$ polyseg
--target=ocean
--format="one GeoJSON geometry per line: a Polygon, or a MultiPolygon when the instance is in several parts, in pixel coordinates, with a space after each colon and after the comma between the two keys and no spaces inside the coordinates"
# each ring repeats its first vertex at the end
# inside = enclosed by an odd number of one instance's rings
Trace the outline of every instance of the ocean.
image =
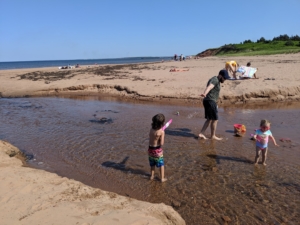
{"type": "Polygon", "coordinates": [[[135,57],[121,58],[99,59],[89,59],[67,60],[56,60],[34,61],[26,61],[4,62],[0,62],[0,70],[14,69],[31,68],[53,67],[58,67],[63,66],[74,65],[79,64],[80,65],[109,64],[122,64],[137,63],[156,62],[169,60],[173,57],[169,56],[169,57],[165,56],[167,57],[135,57]]]}

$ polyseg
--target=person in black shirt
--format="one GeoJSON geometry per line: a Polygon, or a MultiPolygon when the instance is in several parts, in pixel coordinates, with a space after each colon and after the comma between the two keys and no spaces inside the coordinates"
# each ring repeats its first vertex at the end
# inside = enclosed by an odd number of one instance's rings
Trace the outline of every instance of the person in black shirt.
{"type": "Polygon", "coordinates": [[[203,101],[203,105],[205,110],[205,116],[206,120],[199,135],[199,138],[203,139],[207,139],[205,135],[204,134],[209,125],[211,126],[211,139],[220,140],[222,140],[222,138],[217,137],[215,134],[217,126],[218,118],[218,109],[217,102],[219,97],[220,89],[220,83],[223,83],[226,79],[230,79],[230,75],[229,77],[227,70],[221,70],[218,75],[213,77],[208,81],[206,89],[205,89],[203,94],[199,96],[204,97],[203,101]]]}

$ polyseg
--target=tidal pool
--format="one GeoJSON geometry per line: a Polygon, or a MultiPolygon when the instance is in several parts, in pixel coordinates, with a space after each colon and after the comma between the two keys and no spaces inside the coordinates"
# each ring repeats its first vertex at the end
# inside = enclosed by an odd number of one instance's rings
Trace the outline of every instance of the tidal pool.
{"type": "Polygon", "coordinates": [[[230,218],[232,224],[300,224],[300,164],[299,159],[300,103],[279,103],[255,105],[235,105],[218,109],[220,117],[216,135],[223,137],[223,141],[200,140],[196,138],[205,120],[203,107],[199,105],[168,105],[145,103],[124,102],[94,97],[82,97],[80,98],[24,98],[0,99],[0,138],[13,144],[26,153],[28,166],[56,173],[60,175],[80,181],[91,186],[141,200],[157,203],[164,203],[172,206],[178,211],[188,224],[222,224],[230,218]],[[167,182],[149,181],[149,168],[147,155],[148,143],[148,133],[151,126],[151,118],[158,113],[163,113],[167,121],[172,118],[173,122],[166,131],[164,153],[167,182]],[[260,120],[265,118],[271,121],[271,130],[280,147],[276,147],[270,142],[266,168],[262,165],[254,166],[255,144],[249,137],[259,125],[260,120]],[[236,122],[246,125],[247,131],[243,137],[234,137],[233,126],[236,122]]]}

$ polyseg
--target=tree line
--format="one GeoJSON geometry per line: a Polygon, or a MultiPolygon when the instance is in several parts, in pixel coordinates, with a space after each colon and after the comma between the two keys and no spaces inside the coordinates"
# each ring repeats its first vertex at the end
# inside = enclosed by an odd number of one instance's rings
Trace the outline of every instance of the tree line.
{"type": "MultiPolygon", "coordinates": [[[[299,46],[300,44],[300,37],[298,35],[292,36],[290,36],[290,37],[286,34],[282,35],[277,36],[279,37],[275,37],[271,40],[268,40],[263,37],[262,37],[255,42],[258,43],[269,43],[274,42],[276,43],[278,41],[283,41],[287,42],[284,44],[288,46],[292,46],[294,45],[294,41],[299,41],[299,46]]],[[[254,43],[256,43],[250,40],[245,40],[245,41],[240,44],[254,43]]]]}
{"type": "MultiPolygon", "coordinates": [[[[267,43],[279,41],[285,41],[291,43],[293,43],[293,41],[300,41],[300,37],[298,35],[292,36],[289,37],[287,34],[283,34],[285,35],[281,35],[277,37],[275,37],[271,40],[267,40],[263,37],[262,37],[255,42],[258,43],[267,43]]],[[[249,43],[256,43],[250,40],[246,40],[242,43],[244,44],[249,43]]]]}

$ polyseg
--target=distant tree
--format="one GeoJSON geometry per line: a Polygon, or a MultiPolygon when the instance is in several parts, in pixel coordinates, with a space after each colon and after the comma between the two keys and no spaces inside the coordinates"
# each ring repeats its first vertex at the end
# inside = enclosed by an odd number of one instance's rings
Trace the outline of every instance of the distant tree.
{"type": "Polygon", "coordinates": [[[257,39],[257,43],[261,43],[259,42],[264,43],[266,41],[264,37],[261,37],[258,41],[257,39]]]}
{"type": "Polygon", "coordinates": [[[246,40],[242,43],[244,44],[249,43],[254,43],[249,39],[250,40],[246,40]]]}
{"type": "Polygon", "coordinates": [[[288,40],[285,44],[287,46],[294,46],[294,42],[292,40],[288,40]]]}
{"type": "Polygon", "coordinates": [[[291,39],[289,37],[286,33],[285,35],[280,35],[279,37],[275,37],[274,36],[273,41],[287,41],[291,39]]]}
{"type": "Polygon", "coordinates": [[[293,36],[292,37],[291,35],[290,40],[295,41],[300,41],[300,37],[297,35],[293,36]]]}
{"type": "Polygon", "coordinates": [[[300,40],[299,43],[298,42],[297,46],[300,47],[300,40]]]}

